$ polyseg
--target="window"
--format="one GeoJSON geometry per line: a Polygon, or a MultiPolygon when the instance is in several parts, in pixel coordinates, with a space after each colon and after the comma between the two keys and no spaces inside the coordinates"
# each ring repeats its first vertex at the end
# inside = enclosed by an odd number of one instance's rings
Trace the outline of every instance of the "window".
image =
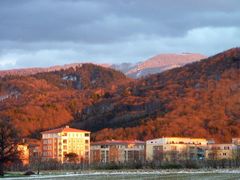
{"type": "Polygon", "coordinates": [[[48,144],[48,140],[46,139],[44,139],[43,142],[43,144],[48,144]]]}
{"type": "Polygon", "coordinates": [[[101,145],[101,148],[108,148],[108,145],[101,145]]]}
{"type": "Polygon", "coordinates": [[[224,146],[224,150],[229,150],[231,148],[228,146],[224,146]]]}
{"type": "Polygon", "coordinates": [[[89,133],[85,133],[85,137],[89,137],[89,133]]]}
{"type": "Polygon", "coordinates": [[[85,143],[89,143],[89,141],[87,140],[85,140],[85,143]]]}
{"type": "Polygon", "coordinates": [[[67,139],[65,139],[64,138],[63,143],[67,143],[67,139]]]}

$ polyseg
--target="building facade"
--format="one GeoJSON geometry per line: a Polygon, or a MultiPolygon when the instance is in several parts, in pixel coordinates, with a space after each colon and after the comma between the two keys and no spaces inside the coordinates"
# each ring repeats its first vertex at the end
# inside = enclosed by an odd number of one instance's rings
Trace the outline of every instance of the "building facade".
{"type": "Polygon", "coordinates": [[[237,145],[233,144],[209,144],[205,152],[206,160],[224,160],[222,159],[228,160],[232,160],[236,158],[237,156],[237,145]]]}
{"type": "Polygon", "coordinates": [[[78,156],[78,160],[76,161],[83,163],[89,163],[90,159],[90,132],[88,131],[71,128],[68,126],[65,127],[51,130],[42,132],[42,156],[43,160],[54,159],[55,159],[63,163],[68,161],[67,160],[67,154],[72,153],[77,154],[78,156]]]}
{"type": "Polygon", "coordinates": [[[181,160],[199,160],[204,159],[205,151],[205,149],[207,145],[207,141],[206,139],[198,138],[192,138],[172,137],[166,137],[162,138],[154,139],[146,141],[146,160],[149,161],[169,161],[173,162],[181,160]]]}
{"type": "Polygon", "coordinates": [[[42,156],[42,142],[39,140],[30,139],[29,141],[28,139],[29,154],[29,158],[30,164],[36,164],[40,162],[41,162],[42,156]]]}
{"type": "Polygon", "coordinates": [[[140,141],[134,140],[135,141],[116,140],[113,140],[109,141],[103,141],[91,143],[91,163],[95,164],[102,163],[108,163],[113,162],[117,163],[134,162],[139,162],[139,161],[143,162],[145,159],[145,143],[144,141],[140,141]]]}
{"type": "Polygon", "coordinates": [[[22,165],[25,165],[23,166],[29,165],[29,156],[30,158],[29,152],[29,148],[27,144],[19,144],[18,143],[17,148],[19,154],[19,158],[22,163],[22,165]]]}

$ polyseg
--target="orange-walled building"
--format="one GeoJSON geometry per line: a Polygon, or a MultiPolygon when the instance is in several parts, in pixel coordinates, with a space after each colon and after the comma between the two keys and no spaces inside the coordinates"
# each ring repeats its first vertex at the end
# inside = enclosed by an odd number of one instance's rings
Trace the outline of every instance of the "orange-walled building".
{"type": "Polygon", "coordinates": [[[24,166],[29,165],[29,148],[27,144],[19,144],[18,143],[17,148],[19,154],[19,158],[24,166]]]}
{"type": "Polygon", "coordinates": [[[29,151],[30,163],[35,163],[35,162],[40,160],[42,155],[42,144],[40,140],[32,139],[28,141],[29,146],[27,147],[29,147],[29,151]]]}

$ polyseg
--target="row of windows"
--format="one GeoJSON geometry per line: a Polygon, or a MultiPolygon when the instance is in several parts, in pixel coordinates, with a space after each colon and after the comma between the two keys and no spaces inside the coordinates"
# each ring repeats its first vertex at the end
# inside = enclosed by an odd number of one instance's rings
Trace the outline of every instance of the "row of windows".
{"type": "Polygon", "coordinates": [[[43,142],[43,144],[52,144],[52,140],[50,139],[44,139],[43,142]]]}
{"type": "Polygon", "coordinates": [[[52,152],[48,152],[50,151],[46,152],[43,152],[43,156],[52,156],[52,152]]]}
{"type": "Polygon", "coordinates": [[[71,133],[62,132],[64,133],[57,133],[59,134],[53,133],[54,134],[51,133],[47,134],[43,134],[43,137],[44,139],[49,138],[56,138],[60,136],[76,137],[90,137],[90,133],[75,133],[69,132],[71,133]]]}
{"type": "Polygon", "coordinates": [[[43,146],[43,150],[51,150],[52,148],[52,146],[43,146]]]}
{"type": "MultiPolygon", "coordinates": [[[[66,140],[68,139],[63,139],[63,141],[61,142],[66,143],[69,141],[70,142],[77,142],[84,141],[84,139],[74,139],[70,140],[72,139],[66,140]]],[[[43,144],[52,144],[53,143],[52,139],[44,139],[43,142],[43,144]]],[[[89,143],[89,139],[88,141],[86,138],[85,143],[89,143]]],[[[57,143],[57,139],[54,139],[54,142],[57,143]]]]}
{"type": "MultiPolygon", "coordinates": [[[[65,145],[68,141],[69,143],[72,142],[73,143],[83,141],[83,139],[71,139],[73,140],[69,139],[70,140],[64,139],[63,142],[65,145]]],[[[89,142],[89,140],[85,140],[85,143],[88,144],[89,142]]]]}
{"type": "Polygon", "coordinates": [[[62,133],[61,136],[75,137],[88,137],[91,135],[88,133],[83,133],[85,134],[81,133],[62,133]]]}
{"type": "Polygon", "coordinates": [[[144,145],[102,145],[99,147],[104,148],[109,148],[110,146],[113,147],[113,146],[119,149],[129,148],[133,148],[144,149],[144,145]]]}
{"type": "Polygon", "coordinates": [[[216,155],[215,156],[217,155],[222,156],[220,155],[224,156],[227,156],[229,154],[227,153],[209,153],[208,156],[212,156],[216,155]]]}
{"type": "MultiPolygon", "coordinates": [[[[212,147],[212,150],[221,150],[223,148],[219,146],[217,147],[212,147]]],[[[232,149],[228,146],[224,146],[223,149],[225,150],[229,150],[232,149]]]]}

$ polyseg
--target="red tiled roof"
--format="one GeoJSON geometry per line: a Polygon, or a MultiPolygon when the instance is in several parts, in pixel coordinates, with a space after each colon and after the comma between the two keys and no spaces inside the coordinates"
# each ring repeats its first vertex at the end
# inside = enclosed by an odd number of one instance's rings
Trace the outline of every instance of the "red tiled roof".
{"type": "Polygon", "coordinates": [[[121,144],[145,144],[145,143],[144,141],[134,140],[108,140],[104,141],[100,141],[91,143],[91,145],[104,145],[108,144],[106,145],[121,144]]]}
{"type": "Polygon", "coordinates": [[[63,128],[54,129],[46,131],[41,132],[42,134],[47,133],[53,133],[68,132],[79,132],[86,133],[90,133],[90,131],[89,131],[78,129],[66,127],[61,127],[63,128]]]}

